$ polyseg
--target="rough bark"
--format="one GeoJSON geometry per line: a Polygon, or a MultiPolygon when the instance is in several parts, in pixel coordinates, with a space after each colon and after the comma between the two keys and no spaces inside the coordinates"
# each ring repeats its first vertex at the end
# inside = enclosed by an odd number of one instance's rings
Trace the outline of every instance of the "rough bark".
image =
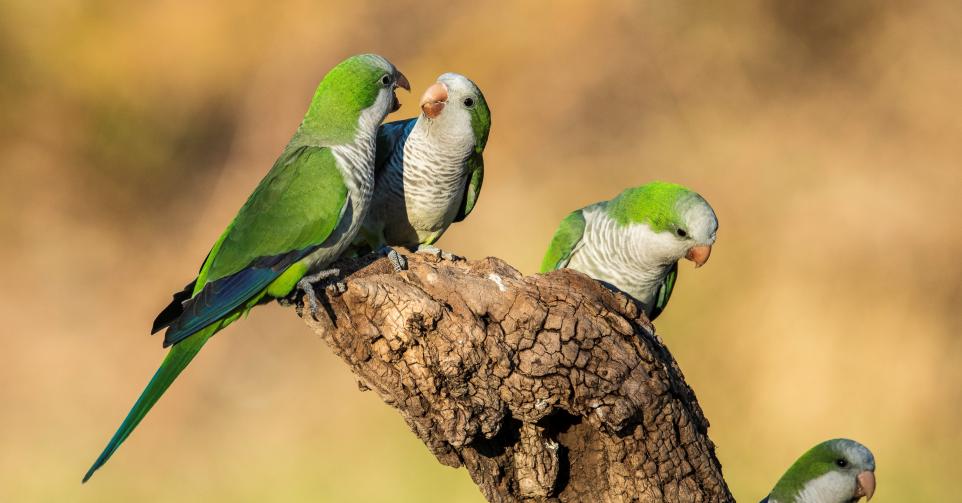
{"type": "Polygon", "coordinates": [[[733,501],[707,433],[708,423],[680,369],[637,305],[628,296],[610,291],[578,272],[562,271],[525,277],[499,259],[453,261],[422,253],[411,254],[399,249],[408,260],[409,269],[396,274],[386,259],[362,258],[336,264],[347,274],[345,293],[319,292],[322,305],[315,320],[301,302],[298,309],[305,321],[357,375],[362,390],[372,390],[396,410],[442,464],[454,467],[464,466],[489,502],[565,501],[717,502],[733,501]]]}

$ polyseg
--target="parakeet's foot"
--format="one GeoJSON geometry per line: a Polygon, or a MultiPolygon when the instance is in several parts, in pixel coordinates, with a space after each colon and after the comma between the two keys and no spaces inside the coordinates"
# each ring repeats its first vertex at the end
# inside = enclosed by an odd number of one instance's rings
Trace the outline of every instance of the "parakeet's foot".
{"type": "Polygon", "coordinates": [[[347,287],[345,283],[341,281],[337,281],[331,284],[326,287],[330,294],[335,296],[339,296],[347,291],[347,287]]]}
{"type": "MultiPolygon", "coordinates": [[[[297,284],[297,288],[305,293],[308,298],[309,305],[312,316],[316,317],[319,306],[314,284],[328,278],[340,275],[340,270],[336,268],[320,271],[312,275],[304,276],[297,284]]],[[[336,282],[344,288],[339,293],[346,291],[346,286],[341,282],[336,282]]]]}
{"type": "Polygon", "coordinates": [[[397,252],[394,248],[388,246],[384,246],[378,250],[379,254],[386,256],[393,266],[396,273],[407,269],[407,261],[405,257],[397,252]]]}
{"type": "Polygon", "coordinates": [[[416,253],[424,253],[429,254],[444,260],[455,261],[462,260],[463,258],[452,253],[443,251],[439,248],[432,245],[422,244],[417,247],[416,253]]]}
{"type": "Polygon", "coordinates": [[[391,248],[387,255],[388,260],[391,262],[394,268],[395,272],[400,272],[407,269],[408,266],[406,258],[400,254],[395,250],[391,248]]]}

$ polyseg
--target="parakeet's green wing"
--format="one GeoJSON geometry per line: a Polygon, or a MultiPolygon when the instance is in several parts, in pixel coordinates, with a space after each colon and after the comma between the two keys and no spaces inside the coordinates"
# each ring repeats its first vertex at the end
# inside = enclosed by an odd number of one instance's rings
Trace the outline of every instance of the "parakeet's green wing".
{"type": "Polygon", "coordinates": [[[565,267],[569,261],[572,254],[583,236],[586,223],[583,211],[579,209],[568,215],[560,224],[544,257],[541,268],[542,273],[565,267]]]}
{"type": "MultiPolygon", "coordinates": [[[[84,477],[85,482],[110,458],[210,337],[254,306],[263,295],[269,285],[291,265],[324,242],[335,228],[349,202],[346,188],[329,149],[316,147],[302,147],[282,155],[214,246],[203,265],[193,288],[193,297],[189,299],[165,336],[165,346],[176,343],[108,444],[84,477]],[[306,224],[310,222],[320,222],[319,226],[306,224]]],[[[186,296],[185,291],[175,295],[175,302],[186,296]]]]}
{"type": "Polygon", "coordinates": [[[664,310],[667,305],[676,282],[678,271],[678,264],[676,261],[672,266],[670,270],[663,280],[656,294],[654,303],[650,317],[650,321],[654,321],[664,310]]]}
{"type": "Polygon", "coordinates": [[[260,293],[290,266],[323,244],[337,225],[345,209],[349,207],[347,189],[332,153],[328,148],[303,146],[284,154],[258,186],[211,251],[198,276],[193,297],[185,304],[183,313],[171,325],[165,336],[165,345],[175,344],[222,317],[260,293]]]}
{"type": "Polygon", "coordinates": [[[467,181],[461,205],[453,222],[459,222],[464,220],[471,212],[477,203],[483,182],[484,170],[483,158],[481,153],[474,151],[468,159],[467,164],[470,175],[467,181]]]}

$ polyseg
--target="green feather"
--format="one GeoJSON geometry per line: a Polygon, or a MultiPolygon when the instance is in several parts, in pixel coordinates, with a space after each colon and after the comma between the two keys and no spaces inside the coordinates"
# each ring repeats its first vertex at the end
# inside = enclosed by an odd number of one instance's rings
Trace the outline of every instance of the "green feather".
{"type": "Polygon", "coordinates": [[[678,269],[678,263],[675,262],[663,280],[656,294],[649,319],[650,321],[654,321],[665,309],[670,298],[677,279],[678,269]]]}
{"type": "Polygon", "coordinates": [[[479,88],[475,86],[477,98],[477,102],[471,110],[471,124],[475,139],[475,150],[479,155],[483,152],[489,135],[491,123],[491,117],[490,110],[484,97],[479,88]]]}
{"type": "Polygon", "coordinates": [[[453,222],[461,222],[469,215],[475,206],[479,197],[482,186],[484,173],[484,166],[482,154],[476,151],[467,159],[467,168],[471,174],[467,181],[461,205],[453,222]]]}
{"type": "Polygon", "coordinates": [[[638,187],[627,189],[606,204],[607,214],[620,224],[625,225],[631,223],[646,223],[656,232],[666,231],[682,225],[681,217],[677,209],[679,201],[687,197],[700,197],[689,189],[677,184],[662,182],[652,182],[638,187]]]}
{"type": "Polygon", "coordinates": [[[354,139],[361,112],[372,105],[376,101],[380,88],[380,79],[385,72],[377,62],[384,59],[370,53],[351,57],[341,62],[329,72],[318,86],[300,127],[291,142],[293,147],[307,144],[328,146],[349,143],[354,139]]]}
{"type": "Polygon", "coordinates": [[[543,260],[541,268],[542,273],[565,267],[570,259],[572,253],[577,245],[582,239],[586,223],[583,210],[579,209],[568,215],[559,225],[543,260]]]}
{"type": "Polygon", "coordinates": [[[206,284],[228,276],[248,267],[259,258],[274,256],[320,244],[329,236],[338,223],[347,201],[348,190],[330,148],[300,147],[285,152],[251,195],[213,250],[199,276],[195,292],[199,292],[206,284]]]}

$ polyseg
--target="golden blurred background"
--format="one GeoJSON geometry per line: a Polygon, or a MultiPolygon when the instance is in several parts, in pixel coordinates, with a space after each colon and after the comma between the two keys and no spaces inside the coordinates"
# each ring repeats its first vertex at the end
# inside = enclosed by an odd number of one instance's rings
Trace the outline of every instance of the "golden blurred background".
{"type": "Polygon", "coordinates": [[[657,325],[706,410],[726,478],[739,501],[758,501],[800,452],[823,439],[845,435],[867,444],[877,455],[878,502],[948,501],[962,475],[962,342],[962,260],[962,121],[958,99],[962,84],[962,6],[949,2],[750,0],[731,2],[646,1],[503,3],[434,1],[365,2],[156,2],[0,1],[0,260],[3,363],[0,370],[0,501],[482,501],[466,473],[441,466],[375,394],[358,392],[352,373],[289,311],[272,304],[216,337],[107,466],[83,487],[81,478],[162,358],[161,339],[147,336],[152,317],[193,274],[203,256],[296,128],[318,81],[334,63],[355,52],[381,52],[405,72],[415,87],[394,119],[415,114],[418,94],[444,71],[464,72],[482,87],[494,113],[484,190],[476,211],[441,240],[441,247],[472,258],[497,255],[527,273],[535,272],[556,224],[569,211],[652,179],[677,181],[700,191],[716,208],[722,226],[712,260],[696,273],[685,263],[672,303],[657,325]]]}

